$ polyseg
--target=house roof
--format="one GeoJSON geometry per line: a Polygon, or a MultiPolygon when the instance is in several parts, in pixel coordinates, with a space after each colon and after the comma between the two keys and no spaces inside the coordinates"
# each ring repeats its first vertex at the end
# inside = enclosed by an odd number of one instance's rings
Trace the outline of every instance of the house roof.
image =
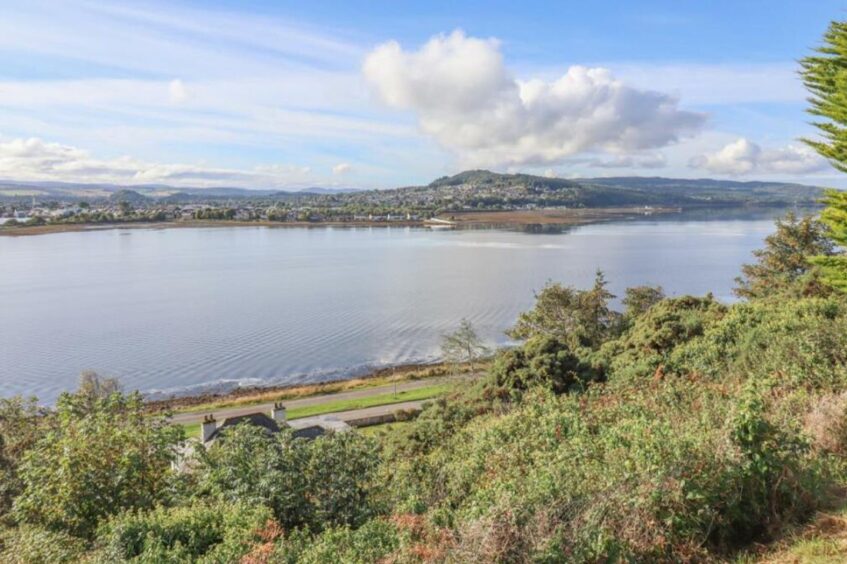
{"type": "Polygon", "coordinates": [[[261,412],[256,412],[243,415],[226,418],[212,433],[207,440],[207,444],[216,440],[227,427],[231,427],[238,424],[245,423],[263,428],[269,435],[279,433],[282,427],[291,428],[295,438],[313,439],[326,434],[330,431],[339,432],[344,432],[350,429],[349,425],[336,417],[328,415],[305,418],[280,424],[270,416],[261,412]]]}
{"type": "Polygon", "coordinates": [[[242,423],[248,423],[265,429],[270,434],[279,432],[280,428],[276,421],[264,413],[252,413],[233,417],[228,417],[221,423],[210,437],[210,440],[216,439],[226,428],[242,423]]]}

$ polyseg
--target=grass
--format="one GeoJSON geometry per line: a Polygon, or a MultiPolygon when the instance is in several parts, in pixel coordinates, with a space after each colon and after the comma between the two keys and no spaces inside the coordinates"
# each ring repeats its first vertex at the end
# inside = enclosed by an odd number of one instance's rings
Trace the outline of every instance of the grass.
{"type": "MultiPolygon", "coordinates": [[[[175,413],[185,413],[208,412],[233,407],[240,407],[309,397],[319,395],[371,388],[395,383],[446,377],[455,372],[452,367],[442,364],[427,366],[413,366],[382,370],[373,376],[316,384],[299,386],[283,389],[256,390],[248,394],[218,398],[181,398],[165,402],[150,402],[151,412],[165,408],[175,413]]],[[[458,366],[455,374],[466,374],[470,372],[470,366],[458,366]]],[[[485,371],[486,363],[477,363],[477,370],[485,371]]]]}
{"type": "Polygon", "coordinates": [[[750,554],[743,555],[736,560],[736,564],[826,564],[834,562],[847,562],[847,502],[831,512],[821,512],[808,524],[787,535],[764,553],[756,555],[750,554]]]}
{"type": "Polygon", "coordinates": [[[362,428],[358,431],[367,436],[371,436],[377,438],[383,438],[388,436],[409,425],[413,421],[397,421],[395,422],[370,426],[362,428]]]}
{"type": "MultiPolygon", "coordinates": [[[[290,420],[344,411],[361,409],[410,401],[417,401],[435,398],[453,389],[453,383],[442,383],[410,390],[384,393],[360,398],[329,400],[319,404],[287,409],[287,416],[290,420]]],[[[186,435],[190,437],[199,435],[200,423],[184,424],[186,435]]]]}
{"type": "Polygon", "coordinates": [[[319,404],[301,407],[296,407],[287,411],[289,419],[295,419],[328,413],[360,409],[409,401],[416,401],[434,398],[447,392],[452,389],[453,384],[443,383],[405,391],[399,391],[395,394],[391,392],[360,398],[334,400],[319,404]]]}

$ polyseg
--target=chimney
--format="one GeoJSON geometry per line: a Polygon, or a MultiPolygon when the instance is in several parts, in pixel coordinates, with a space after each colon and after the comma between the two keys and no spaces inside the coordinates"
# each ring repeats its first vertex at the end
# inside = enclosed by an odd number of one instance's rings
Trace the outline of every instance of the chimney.
{"type": "Polygon", "coordinates": [[[201,441],[204,443],[208,442],[212,435],[217,429],[217,423],[213,415],[210,414],[205,416],[201,425],[201,441]]]}
{"type": "Polygon", "coordinates": [[[279,425],[286,423],[286,409],[284,405],[280,402],[275,402],[271,413],[274,420],[279,425]]]}

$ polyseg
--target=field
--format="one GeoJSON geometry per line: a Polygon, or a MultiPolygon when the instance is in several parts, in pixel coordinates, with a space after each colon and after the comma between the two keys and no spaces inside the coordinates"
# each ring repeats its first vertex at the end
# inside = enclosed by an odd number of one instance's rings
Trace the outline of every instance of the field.
{"type": "Polygon", "coordinates": [[[582,209],[554,208],[530,210],[459,212],[441,215],[440,219],[453,220],[458,226],[471,225],[580,225],[612,220],[639,217],[646,215],[673,213],[680,211],[679,208],[625,208],[602,208],[582,209]]]}

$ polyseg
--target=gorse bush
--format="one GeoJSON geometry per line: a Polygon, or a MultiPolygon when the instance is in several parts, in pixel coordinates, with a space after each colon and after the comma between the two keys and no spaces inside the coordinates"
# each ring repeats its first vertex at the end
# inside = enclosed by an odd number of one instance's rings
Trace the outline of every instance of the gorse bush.
{"type": "Polygon", "coordinates": [[[592,366],[574,353],[567,344],[555,338],[547,336],[537,336],[530,339],[521,347],[507,350],[498,354],[495,359],[490,371],[490,376],[495,385],[521,391],[538,386],[544,386],[558,393],[584,389],[589,382],[599,379],[600,375],[592,366]]]}
{"type": "Polygon", "coordinates": [[[201,451],[196,472],[197,492],[224,501],[266,506],[272,509],[278,522],[287,528],[308,527],[313,530],[336,525],[359,525],[375,513],[371,492],[375,485],[375,477],[379,459],[376,442],[357,434],[337,434],[311,441],[295,438],[289,429],[270,436],[264,429],[248,425],[237,425],[227,431],[210,449],[201,451]]]}
{"type": "Polygon", "coordinates": [[[85,540],[65,533],[27,525],[22,525],[15,528],[10,528],[0,534],[0,561],[9,564],[72,564],[82,561],[88,551],[89,547],[85,540]]]}
{"type": "Polygon", "coordinates": [[[676,373],[694,373],[716,378],[738,377],[757,378],[775,377],[785,385],[818,389],[841,389],[847,377],[847,307],[843,298],[813,298],[780,302],[772,301],[760,301],[738,304],[730,309],[722,318],[705,329],[702,335],[672,353],[669,364],[676,373]]]}
{"type": "Polygon", "coordinates": [[[189,505],[168,508],[160,507],[146,511],[131,511],[112,518],[99,530],[97,560],[104,562],[133,562],[154,564],[165,563],[200,562],[208,563],[235,562],[262,541],[261,532],[273,515],[263,504],[209,504],[197,502],[189,505]]]}
{"type": "MultiPolygon", "coordinates": [[[[705,555],[707,549],[722,551],[775,529],[779,524],[804,515],[815,503],[822,474],[817,465],[802,463],[809,456],[801,437],[779,434],[761,421],[761,411],[736,400],[736,391],[679,378],[656,383],[648,381],[572,396],[530,395],[517,409],[503,417],[488,416],[474,421],[445,445],[429,454],[426,461],[438,474],[408,473],[402,477],[419,476],[419,483],[412,490],[419,504],[423,499],[433,526],[448,526],[457,533],[453,549],[461,560],[490,561],[594,561],[608,559],[689,559],[705,555]]],[[[421,465],[421,460],[404,461],[407,465],[421,465]]]]}
{"type": "Polygon", "coordinates": [[[608,341],[604,344],[598,356],[605,367],[609,377],[640,377],[651,376],[668,362],[670,355],[681,345],[689,342],[699,336],[726,313],[726,307],[718,303],[710,296],[703,298],[685,296],[680,298],[666,299],[659,302],[631,321],[629,327],[619,338],[608,341]]]}
{"type": "Polygon", "coordinates": [[[383,519],[372,519],[357,529],[346,527],[331,528],[314,537],[303,531],[298,531],[277,543],[273,552],[267,561],[291,564],[323,564],[329,562],[342,562],[346,564],[369,564],[382,561],[398,549],[401,542],[401,534],[391,522],[383,519]]]}

